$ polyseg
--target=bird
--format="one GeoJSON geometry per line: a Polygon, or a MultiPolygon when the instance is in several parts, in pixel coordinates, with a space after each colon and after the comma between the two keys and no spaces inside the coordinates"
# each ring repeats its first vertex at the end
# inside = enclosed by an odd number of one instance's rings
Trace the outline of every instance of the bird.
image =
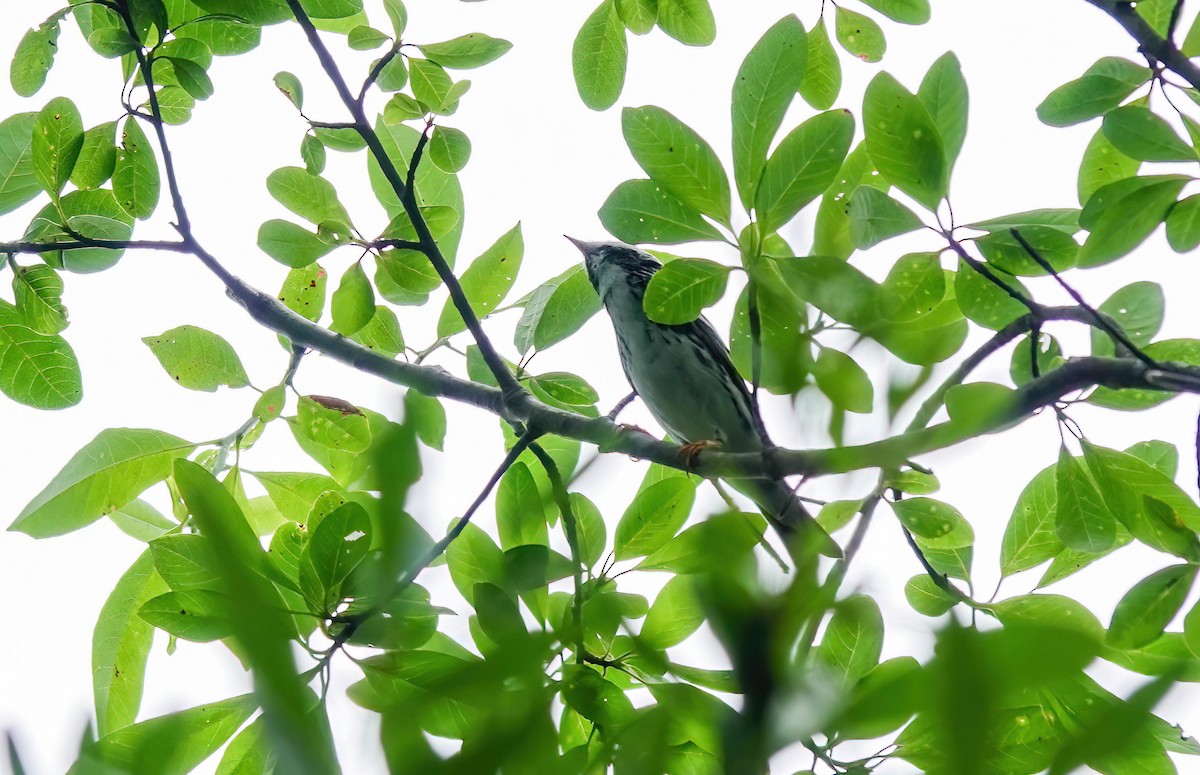
{"type": "MultiPolygon", "coordinates": [[[[610,318],[616,336],[620,360],[628,382],[663,429],[691,455],[706,447],[718,447],[727,452],[758,452],[773,446],[754,406],[748,386],[732,362],[730,352],[709,321],[702,316],[691,322],[677,325],[660,324],[650,320],[642,307],[647,285],[662,264],[650,254],[623,242],[587,242],[564,235],[583,254],[586,272],[610,318]]],[[[753,500],[786,542],[809,541],[824,555],[841,557],[840,547],[814,520],[785,480],[765,477],[731,479],[729,484],[753,500]]]]}

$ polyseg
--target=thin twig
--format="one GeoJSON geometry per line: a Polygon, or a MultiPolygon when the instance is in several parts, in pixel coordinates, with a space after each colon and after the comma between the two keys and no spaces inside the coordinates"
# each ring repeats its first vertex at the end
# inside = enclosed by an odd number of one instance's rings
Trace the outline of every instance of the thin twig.
{"type": "MultiPolygon", "coordinates": [[[[350,91],[334,59],[298,0],[287,0],[288,5],[304,32],[322,67],[352,118],[354,127],[366,144],[394,192],[400,200],[414,227],[422,250],[447,288],[453,303],[475,341],[484,360],[500,385],[505,404],[529,404],[532,399],[507,367],[487,336],[462,287],[429,229],[418,204],[415,191],[401,176],[394,162],[388,155],[367,117],[363,105],[350,91]]],[[[410,164],[409,175],[414,175],[419,152],[410,164]]]]}
{"type": "Polygon", "coordinates": [[[1159,369],[1160,365],[1131,341],[1121,329],[1104,318],[1099,312],[1089,305],[1075,289],[1063,280],[1054,268],[1025,238],[1018,229],[1013,228],[1009,231],[1030,257],[1052,276],[1055,280],[1076,302],[1080,307],[1088,312],[1094,324],[1103,330],[1115,341],[1123,346],[1136,357],[1152,369],[1159,369]]]}

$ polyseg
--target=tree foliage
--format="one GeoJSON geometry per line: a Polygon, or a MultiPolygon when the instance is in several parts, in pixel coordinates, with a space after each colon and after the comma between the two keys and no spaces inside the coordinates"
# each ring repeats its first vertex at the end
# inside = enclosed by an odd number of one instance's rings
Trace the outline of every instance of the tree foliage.
{"type": "MultiPolygon", "coordinates": [[[[522,299],[509,299],[526,256],[519,222],[477,256],[459,256],[468,196],[459,183],[473,141],[448,121],[472,91],[464,72],[504,57],[512,44],[481,32],[429,43],[400,0],[368,16],[359,0],[95,0],[56,11],[20,40],[9,73],[16,94],[40,94],[65,25],[75,25],[95,56],[121,62],[120,119],[88,127],[68,94],[0,121],[0,214],[39,203],[27,226],[6,218],[1,248],[13,293],[0,301],[0,393],[45,411],[77,405],[88,378],[73,350],[64,290],[82,274],[109,270],[128,250],[164,250],[199,261],[292,360],[275,385],[257,389],[231,343],[195,324],[145,334],[144,344],[180,388],[246,394],[246,423],[216,440],[188,441],[162,429],[108,428],[79,450],[12,521],[10,530],[45,539],[109,518],[147,547],[99,610],[93,645],[95,716],[72,773],[186,773],[223,748],[218,773],[328,773],[340,770],[324,705],[331,671],[354,673],[349,699],[380,716],[380,748],[392,772],[689,773],[765,771],[776,754],[799,743],[821,773],[887,772],[897,759],[928,773],[1168,773],[1200,746],[1153,712],[1173,684],[1200,680],[1200,606],[1184,613],[1200,564],[1200,505],[1175,481],[1179,450],[1151,438],[1120,451],[1091,442],[1069,414],[1079,401],[1130,413],[1200,389],[1200,339],[1162,339],[1164,289],[1137,278],[1094,307],[1070,285],[1073,271],[1124,260],[1161,226],[1178,253],[1200,246],[1200,203],[1186,191],[1198,158],[1200,70],[1200,23],[1181,33],[1179,0],[1091,1],[1130,34],[1130,43],[1047,95],[1036,113],[1050,127],[1101,119],[1079,163],[1079,208],[1043,206],[961,225],[949,207],[957,157],[968,139],[969,88],[953,51],[938,56],[918,84],[877,71],[861,95],[842,93],[842,67],[886,60],[888,27],[928,21],[928,0],[864,0],[858,10],[831,4],[779,19],[743,56],[728,101],[732,146],[727,155],[662,106],[624,107],[619,128],[643,176],[620,183],[596,210],[613,237],[652,248],[665,264],[646,290],[645,314],[664,324],[688,323],[725,298],[737,299],[729,335],[734,362],[758,392],[818,395],[829,413],[830,449],[690,454],[604,416],[597,391],[577,374],[531,369],[532,354],[567,343],[601,306],[580,266],[544,281],[522,299]],[[249,286],[198,240],[171,148],[173,130],[221,93],[213,62],[251,51],[268,24],[298,25],[341,104],[342,114],[322,121],[305,112],[306,82],[283,70],[274,83],[308,126],[296,160],[265,178],[266,191],[293,216],[263,222],[257,247],[284,267],[278,293],[249,286]],[[1044,568],[1033,593],[980,600],[972,578],[976,536],[970,517],[937,497],[940,484],[919,458],[1050,411],[1059,418],[1059,459],[1023,487],[999,547],[1002,578],[1044,568]],[[697,490],[709,480],[754,474],[819,476],[865,470],[878,475],[868,492],[820,505],[819,522],[843,538],[844,558],[819,562],[813,546],[780,546],[761,517],[738,507],[698,514],[697,490]],[[506,429],[497,468],[470,508],[442,532],[405,511],[408,490],[421,480],[420,448],[443,449],[448,401],[465,402],[506,429]],[[888,611],[873,597],[841,584],[873,520],[896,518],[920,567],[903,592],[914,611],[938,619],[933,657],[882,657],[888,611]],[[253,674],[254,692],[151,719],[139,712],[154,631],[231,650],[253,674]],[[1042,590],[1136,541],[1162,554],[1162,568],[1128,586],[1107,628],[1078,601],[1042,590]],[[322,353],[407,390],[400,418],[292,386],[309,353],[322,353]],[[642,485],[622,514],[606,514],[573,486],[584,448],[649,460],[642,485]],[[388,223],[377,234],[343,203],[325,168],[329,151],[359,156],[388,223]],[[285,427],[317,471],[277,471],[252,448],[268,426],[285,427]],[[838,331],[876,343],[889,361],[917,366],[917,381],[881,387],[838,331]],[[925,251],[894,256],[881,282],[853,266],[854,253],[921,230],[925,251]],[[720,643],[727,670],[681,664],[672,650],[705,626],[720,643]],[[883,407],[894,431],[869,444],[843,444],[845,417],[883,407]],[[407,344],[395,309],[415,306],[436,321],[436,340],[423,350],[407,344]],[[1101,660],[1146,676],[1125,698],[1107,691],[1084,671],[1101,660]],[[453,611],[433,600],[421,574],[441,562],[466,605],[453,611]],[[1010,384],[969,381],[974,369],[1012,344],[1010,384]],[[723,261],[676,256],[659,248],[703,241],[726,247],[723,261]],[[1021,280],[1052,277],[1075,303],[1046,305],[1021,280]],[[512,346],[489,337],[490,313],[520,309],[512,346]],[[141,223],[167,210],[177,234],[169,240],[139,240],[141,223]],[[365,73],[339,66],[341,47],[380,53],[365,73]],[[1091,350],[1066,350],[1049,330],[1086,327],[1091,350]],[[780,232],[801,217],[813,221],[811,245],[790,245],[780,232]],[[653,600],[631,590],[630,579],[657,572],[667,579],[653,600]],[[466,613],[471,641],[451,639],[442,617],[466,613]],[[471,521],[494,490],[495,535],[471,521]],[[438,349],[461,355],[453,372],[422,362],[438,349]],[[781,584],[764,585],[762,569],[789,565],[781,584]],[[167,492],[169,515],[140,497],[167,492]],[[973,329],[983,344],[963,351],[973,329]]],[[[574,37],[572,71],[583,103],[600,112],[619,101],[637,37],[657,28],[684,46],[707,46],[718,32],[709,0],[603,0],[574,37]]]]}

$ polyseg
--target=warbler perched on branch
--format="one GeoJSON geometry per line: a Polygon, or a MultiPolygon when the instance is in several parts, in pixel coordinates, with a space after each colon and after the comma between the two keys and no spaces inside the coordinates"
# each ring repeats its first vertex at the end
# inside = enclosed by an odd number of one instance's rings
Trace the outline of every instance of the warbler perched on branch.
{"type": "MultiPolygon", "coordinates": [[[[647,285],[662,264],[645,252],[626,244],[613,242],[586,242],[567,237],[584,255],[587,274],[609,314],[616,334],[621,363],[632,387],[668,434],[693,454],[706,447],[718,447],[727,452],[757,452],[772,444],[755,410],[747,384],[733,364],[728,350],[710,323],[703,317],[682,325],[666,325],[651,321],[644,312],[643,301],[647,285]]],[[[731,479],[731,486],[751,498],[786,541],[810,541],[824,555],[841,556],[840,547],[816,523],[784,480],[763,477],[731,479]]]]}

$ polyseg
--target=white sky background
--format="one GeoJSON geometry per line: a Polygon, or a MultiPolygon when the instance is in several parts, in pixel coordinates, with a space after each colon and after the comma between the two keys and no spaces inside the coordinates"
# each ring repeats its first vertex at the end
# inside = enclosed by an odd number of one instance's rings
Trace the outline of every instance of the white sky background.
{"type": "MultiPolygon", "coordinates": [[[[477,30],[514,41],[514,50],[492,66],[464,73],[475,85],[447,124],[468,132],[475,150],[461,177],[468,207],[459,268],[517,221],[523,222],[527,253],[512,299],[580,259],[561,235],[603,239],[595,212],[617,182],[640,175],[621,138],[619,106],[661,105],[698,130],[729,162],[729,91],[738,64],[753,42],[780,16],[796,12],[810,28],[820,9],[818,0],[714,1],[719,37],[711,48],[689,49],[657,32],[632,40],[628,83],[617,107],[599,115],[582,107],[570,77],[570,43],[594,4],[556,0],[469,3],[412,0],[408,40],[433,42],[477,30]]],[[[190,256],[131,252],[112,271],[65,278],[72,325],[65,333],[83,363],[86,396],[80,407],[52,413],[0,402],[0,526],[6,526],[77,449],[106,427],[154,427],[194,440],[222,437],[248,417],[257,393],[224,390],[214,395],[183,390],[171,383],[140,339],[182,324],[201,324],[233,342],[256,385],[274,385],[287,365],[273,333],[253,325],[210,275],[190,256]]],[[[913,89],[930,63],[948,48],[958,53],[971,91],[970,126],[951,189],[959,223],[1035,207],[1076,207],[1075,171],[1096,123],[1059,130],[1040,125],[1033,108],[1050,91],[1103,55],[1136,57],[1135,46],[1113,22],[1081,1],[939,0],[931,24],[915,28],[884,22],[889,48],[882,65],[866,65],[843,54],[844,86],[838,105],[860,115],[862,89],[882,67],[913,89]]],[[[0,644],[0,729],[13,729],[31,774],[63,772],[74,756],[80,731],[91,712],[90,640],[97,613],[116,580],[145,547],[103,521],[69,536],[41,541],[0,532],[0,599],[7,622],[0,644]]],[[[245,57],[218,59],[210,72],[218,90],[187,125],[167,130],[198,239],[236,273],[269,292],[278,289],[286,270],[254,247],[258,224],[285,213],[265,192],[264,177],[277,166],[296,165],[304,124],[270,80],[279,69],[295,72],[305,84],[307,114],[318,120],[344,120],[327,82],[294,24],[267,28],[262,46],[245,57]]],[[[999,540],[1020,489],[1057,455],[1058,435],[1052,418],[1041,416],[1011,431],[923,459],[941,476],[941,498],[957,506],[976,527],[976,592],[986,599],[998,576],[999,540]]],[[[445,455],[426,455],[426,477],[410,498],[410,510],[435,535],[470,502],[502,455],[498,422],[480,411],[452,405],[445,455]]],[[[928,654],[935,622],[912,613],[903,599],[903,582],[921,570],[884,507],[845,586],[877,596],[888,623],[883,657],[928,654]]],[[[248,691],[249,679],[221,646],[182,642],[170,658],[160,636],[152,655],[141,719],[248,691]]],[[[1195,259],[1171,254],[1159,231],[1132,259],[1068,277],[1096,304],[1133,279],[1153,279],[1167,287],[1168,317],[1160,338],[1198,335],[1195,259]]],[[[0,116],[37,109],[56,94],[73,98],[89,126],[119,117],[120,65],[94,56],[68,20],[48,85],[27,101],[0,85],[0,116]]],[[[1196,401],[1187,396],[1144,414],[1119,414],[1080,407],[1070,412],[1094,442],[1117,449],[1150,437],[1172,441],[1181,449],[1180,483],[1193,493],[1196,401]]],[[[571,370],[591,381],[608,407],[627,392],[606,318],[598,316],[575,339],[536,357],[534,371],[571,370]]],[[[1105,623],[1124,590],[1171,559],[1135,546],[1049,590],[1083,600],[1105,623]]],[[[330,705],[338,748],[347,773],[381,772],[371,715],[354,708],[339,691],[358,676],[348,660],[338,659],[330,705]]],[[[302,392],[334,395],[395,415],[400,391],[315,355],[305,361],[296,384],[302,392]]],[[[642,465],[609,455],[579,483],[614,525],[641,476],[642,465]]],[[[366,183],[363,157],[330,153],[329,174],[361,229],[368,234],[386,223],[366,183]]],[[[824,421],[803,401],[807,425],[783,400],[769,407],[768,424],[776,441],[787,446],[825,446],[824,421]]],[[[264,470],[317,470],[277,422],[243,463],[264,470]]],[[[0,60],[6,64],[22,33],[58,8],[57,2],[6,2],[0,12],[0,60]]],[[[936,248],[935,236],[918,234],[854,257],[855,265],[880,278],[903,251],[936,248]]],[[[1197,692],[1184,686],[1171,693],[1159,713],[1193,733],[1200,729],[1197,692]]],[[[431,342],[441,296],[427,308],[399,310],[406,341],[420,348],[431,342]]],[[[869,490],[873,475],[819,482],[810,494],[850,498],[869,490]]],[[[704,632],[680,648],[680,661],[718,667],[714,641],[704,632]]],[[[166,193],[150,225],[138,225],[137,238],[173,237],[166,193]]],[[[0,218],[0,241],[19,238],[39,202],[0,218]]],[[[352,52],[327,36],[353,84],[374,55],[352,52]]],[[[1144,679],[1106,665],[1092,673],[1121,695],[1144,679]]],[[[850,438],[868,441],[887,433],[880,415],[853,422],[850,438]]],[[[421,577],[441,600],[460,607],[443,568],[421,577]]],[[[508,356],[515,312],[486,324],[508,356]]],[[[1078,327],[1055,330],[1069,352],[1086,353],[1086,335],[1078,327]]],[[[987,362],[975,378],[1006,381],[1008,352],[987,362]]],[[[784,234],[799,251],[806,247],[812,209],[784,234]]],[[[348,249],[323,260],[333,282],[356,255],[348,249]]],[[[1030,592],[1041,570],[1007,581],[1002,595],[1030,592]]],[[[653,421],[636,403],[622,418],[652,429],[653,421]]],[[[652,597],[663,579],[622,579],[652,597]]],[[[1041,281],[1030,283],[1043,302],[1066,299],[1041,281]]],[[[798,98],[784,130],[813,113],[798,98]]],[[[798,754],[780,759],[781,773],[809,763],[798,754]]],[[[884,394],[886,371],[875,365],[877,398],[884,394]]],[[[711,314],[727,332],[729,303],[711,314]]],[[[736,264],[736,255],[719,247],[708,255],[736,264]]],[[[376,27],[387,28],[386,18],[368,1],[376,27]]],[[[492,512],[484,508],[477,523],[494,529],[492,512]]],[[[442,622],[465,634],[465,616],[442,622]]],[[[854,352],[871,363],[871,345],[854,352]]]]}

